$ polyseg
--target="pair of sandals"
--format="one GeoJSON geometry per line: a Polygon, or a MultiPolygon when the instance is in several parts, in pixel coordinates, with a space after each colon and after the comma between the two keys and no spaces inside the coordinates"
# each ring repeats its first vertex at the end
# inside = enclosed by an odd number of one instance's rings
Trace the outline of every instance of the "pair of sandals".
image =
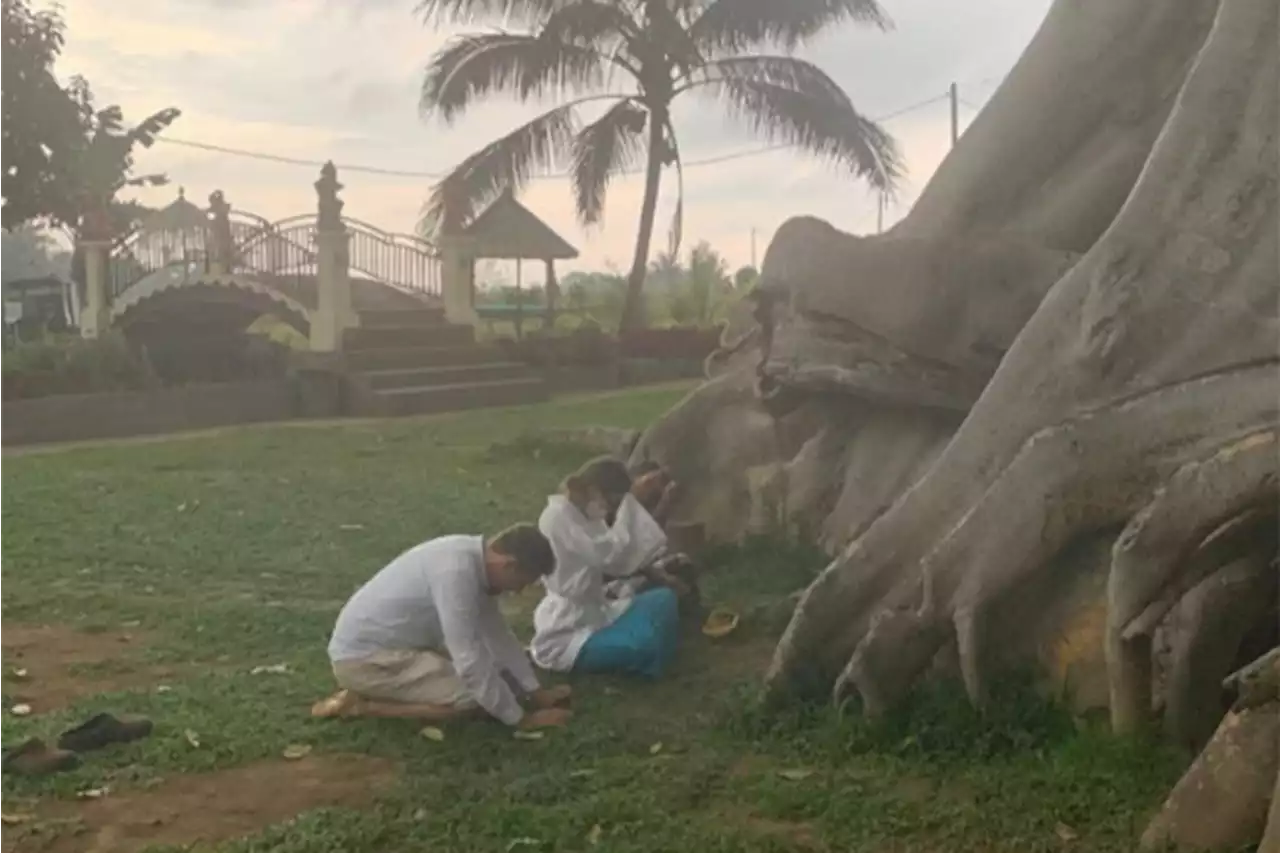
{"type": "Polygon", "coordinates": [[[83,723],[62,733],[53,747],[40,738],[30,738],[17,746],[3,751],[0,762],[3,772],[29,776],[46,775],[73,769],[80,765],[80,754],[100,749],[112,745],[132,742],[149,736],[153,728],[152,721],[143,717],[129,716],[118,717],[109,713],[101,713],[91,717],[83,723]]]}

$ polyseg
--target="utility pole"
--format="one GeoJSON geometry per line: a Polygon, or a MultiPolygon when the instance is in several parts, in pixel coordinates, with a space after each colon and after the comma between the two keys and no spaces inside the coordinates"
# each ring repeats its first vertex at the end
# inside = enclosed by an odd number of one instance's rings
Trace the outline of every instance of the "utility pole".
{"type": "Polygon", "coordinates": [[[877,195],[877,233],[883,233],[885,205],[885,195],[883,190],[880,190],[877,195]]]}
{"type": "Polygon", "coordinates": [[[752,226],[750,233],[750,264],[753,269],[757,269],[756,265],[757,261],[756,240],[756,228],[752,226]]]}
{"type": "Polygon", "coordinates": [[[958,86],[954,81],[950,86],[949,91],[951,123],[951,143],[953,148],[957,141],[959,134],[959,114],[958,109],[959,103],[958,90],[958,86]]]}

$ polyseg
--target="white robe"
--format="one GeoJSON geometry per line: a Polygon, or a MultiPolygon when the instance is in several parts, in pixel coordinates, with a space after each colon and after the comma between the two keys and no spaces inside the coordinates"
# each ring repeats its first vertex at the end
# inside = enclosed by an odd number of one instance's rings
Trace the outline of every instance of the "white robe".
{"type": "Polygon", "coordinates": [[[530,651],[536,665],[554,671],[570,671],[582,647],[593,633],[611,624],[629,608],[630,598],[609,599],[604,588],[611,578],[631,576],[648,564],[666,547],[667,539],[661,527],[634,497],[627,495],[619,508],[614,526],[591,520],[563,495],[551,496],[539,520],[539,529],[550,541],[556,560],[556,568],[543,582],[547,592],[534,613],[535,636],[530,651]]]}

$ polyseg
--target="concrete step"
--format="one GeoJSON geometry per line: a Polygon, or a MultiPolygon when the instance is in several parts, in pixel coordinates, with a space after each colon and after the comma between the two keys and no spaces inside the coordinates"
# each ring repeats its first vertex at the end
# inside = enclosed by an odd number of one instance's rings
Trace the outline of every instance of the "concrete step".
{"type": "Polygon", "coordinates": [[[388,348],[358,349],[345,353],[345,359],[348,369],[359,372],[415,368],[488,364],[508,361],[505,355],[497,346],[472,344],[461,346],[415,346],[388,348]]]}
{"type": "Polygon", "coordinates": [[[522,378],[493,381],[419,387],[408,387],[374,392],[371,402],[378,410],[367,414],[390,416],[437,413],[496,406],[519,405],[545,401],[548,397],[546,383],[540,378],[522,378]]]}
{"type": "Polygon", "coordinates": [[[474,329],[469,326],[438,323],[429,325],[391,325],[350,328],[344,331],[343,345],[346,351],[422,346],[454,346],[474,343],[474,329]]]}
{"type": "Polygon", "coordinates": [[[443,307],[429,306],[420,308],[360,310],[359,314],[361,328],[371,328],[393,326],[428,326],[441,325],[446,323],[443,307]]]}
{"type": "Polygon", "coordinates": [[[423,387],[467,383],[472,383],[524,378],[529,377],[529,368],[525,365],[513,362],[496,362],[483,364],[423,367],[369,371],[357,375],[370,389],[385,390],[408,387],[423,387]]]}

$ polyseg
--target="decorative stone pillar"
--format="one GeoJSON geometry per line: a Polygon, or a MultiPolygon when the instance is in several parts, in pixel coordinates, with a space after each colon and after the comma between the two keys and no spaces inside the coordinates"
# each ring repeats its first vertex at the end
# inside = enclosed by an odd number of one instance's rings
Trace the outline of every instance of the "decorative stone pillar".
{"type": "Polygon", "coordinates": [[[220,190],[212,193],[209,197],[209,221],[207,226],[206,245],[208,272],[213,275],[226,275],[233,271],[234,261],[233,257],[234,243],[229,218],[231,206],[225,199],[223,194],[220,190]]]}
{"type": "Polygon", "coordinates": [[[474,260],[466,237],[442,236],[437,239],[440,256],[442,283],[442,294],[446,322],[451,324],[477,326],[480,320],[474,308],[474,260]]]}
{"type": "Polygon", "coordinates": [[[343,188],[336,178],[336,168],[331,161],[322,166],[320,179],[314,184],[318,197],[318,212],[316,241],[317,271],[317,303],[311,316],[310,349],[316,352],[341,352],[343,331],[355,324],[348,271],[349,254],[349,236],[341,217],[343,202],[336,194],[343,188]]]}

